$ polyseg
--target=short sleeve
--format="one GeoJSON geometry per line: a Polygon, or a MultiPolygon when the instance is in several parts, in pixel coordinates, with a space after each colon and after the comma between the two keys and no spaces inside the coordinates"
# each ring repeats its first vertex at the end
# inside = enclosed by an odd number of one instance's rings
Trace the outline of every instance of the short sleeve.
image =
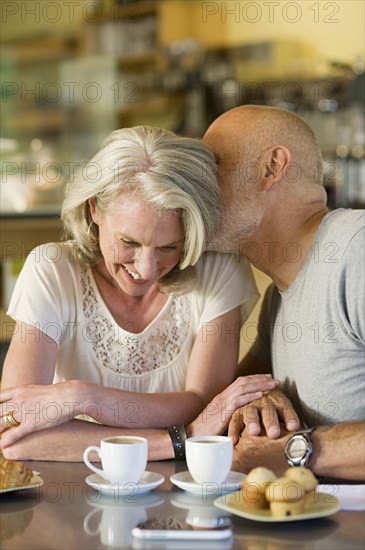
{"type": "Polygon", "coordinates": [[[340,315],[344,323],[349,334],[360,343],[365,344],[365,239],[365,227],[362,227],[354,236],[347,247],[342,259],[337,298],[340,315]]]}
{"type": "Polygon", "coordinates": [[[70,274],[67,269],[65,258],[65,248],[59,243],[48,243],[37,247],[30,252],[15,285],[7,313],[14,320],[32,325],[40,330],[59,345],[68,323],[63,321],[69,319],[68,302],[72,297],[66,286],[70,286],[70,274]]]}
{"type": "Polygon", "coordinates": [[[250,266],[247,260],[234,255],[228,254],[208,253],[201,258],[202,267],[199,279],[199,291],[202,302],[202,311],[200,319],[199,328],[205,323],[210,321],[230,311],[236,307],[241,306],[241,324],[244,323],[251,312],[259,296],[253,274],[250,266]]]}

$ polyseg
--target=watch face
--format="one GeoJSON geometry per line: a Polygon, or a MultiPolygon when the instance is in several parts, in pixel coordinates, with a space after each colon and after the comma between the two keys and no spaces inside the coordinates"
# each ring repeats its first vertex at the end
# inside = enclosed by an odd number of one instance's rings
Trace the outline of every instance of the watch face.
{"type": "Polygon", "coordinates": [[[301,437],[297,437],[299,438],[294,438],[290,443],[289,447],[288,448],[288,454],[293,458],[301,458],[305,455],[307,448],[307,442],[301,437]]]}

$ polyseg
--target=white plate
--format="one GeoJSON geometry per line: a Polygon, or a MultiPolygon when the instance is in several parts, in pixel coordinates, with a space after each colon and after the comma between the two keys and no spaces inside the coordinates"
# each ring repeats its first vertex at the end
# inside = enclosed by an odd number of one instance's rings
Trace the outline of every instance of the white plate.
{"type": "Polygon", "coordinates": [[[6,488],[0,489],[0,494],[8,492],[21,490],[38,487],[42,486],[44,482],[43,481],[41,477],[39,477],[38,473],[33,471],[33,476],[29,482],[25,485],[20,485],[16,486],[12,485],[6,488]]]}
{"type": "Polygon", "coordinates": [[[339,500],[332,495],[321,493],[316,494],[315,502],[306,507],[305,511],[301,514],[295,516],[277,517],[272,517],[269,509],[255,510],[247,508],[247,504],[242,500],[242,491],[238,491],[229,495],[217,498],[214,502],[214,505],[225,511],[244,518],[256,521],[273,523],[278,522],[289,522],[327,517],[335,513],[339,510],[340,506],[339,500]]]}
{"type": "Polygon", "coordinates": [[[128,483],[124,484],[112,483],[109,481],[96,474],[88,476],[85,481],[88,485],[99,491],[104,495],[109,495],[114,496],[118,495],[131,497],[143,494],[155,488],[164,482],[165,478],[161,474],[145,471],[142,476],[141,480],[137,483],[128,483]]]}
{"type": "Polygon", "coordinates": [[[246,475],[242,473],[231,471],[225,481],[219,484],[211,483],[198,484],[193,479],[189,471],[185,471],[174,474],[170,478],[171,482],[181,489],[188,492],[198,495],[203,496],[206,498],[212,495],[216,495],[223,494],[239,490],[241,482],[246,478],[246,475]]]}

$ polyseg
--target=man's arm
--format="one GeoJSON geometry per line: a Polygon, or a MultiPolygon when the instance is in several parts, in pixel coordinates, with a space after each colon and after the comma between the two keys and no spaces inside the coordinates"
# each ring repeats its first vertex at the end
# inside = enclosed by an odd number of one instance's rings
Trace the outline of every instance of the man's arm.
{"type": "MultiPolygon", "coordinates": [[[[317,475],[321,477],[360,481],[365,479],[365,422],[351,422],[328,426],[320,426],[312,433],[313,447],[313,454],[309,462],[309,468],[317,475]]],[[[247,473],[252,469],[258,466],[264,466],[274,471],[279,477],[288,467],[284,451],[285,444],[292,434],[286,431],[277,439],[270,439],[265,436],[252,436],[245,429],[242,436],[234,449],[234,460],[233,469],[247,473]]]]}
{"type": "Polygon", "coordinates": [[[338,478],[352,480],[365,480],[365,422],[350,422],[348,423],[342,423],[332,426],[325,426],[319,427],[312,433],[313,447],[313,454],[308,465],[318,476],[338,478]]]}

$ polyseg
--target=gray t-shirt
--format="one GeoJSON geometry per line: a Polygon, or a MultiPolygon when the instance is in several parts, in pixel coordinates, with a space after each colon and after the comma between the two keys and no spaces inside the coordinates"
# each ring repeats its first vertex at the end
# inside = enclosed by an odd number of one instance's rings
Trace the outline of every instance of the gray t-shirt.
{"type": "Polygon", "coordinates": [[[267,291],[260,316],[258,336],[251,350],[252,355],[271,366],[273,375],[282,381],[281,388],[292,401],[301,417],[308,426],[364,419],[365,415],[365,218],[365,210],[338,209],[326,215],[321,224],[310,252],[302,269],[292,284],[285,292],[281,292],[272,284],[267,291]]]}

